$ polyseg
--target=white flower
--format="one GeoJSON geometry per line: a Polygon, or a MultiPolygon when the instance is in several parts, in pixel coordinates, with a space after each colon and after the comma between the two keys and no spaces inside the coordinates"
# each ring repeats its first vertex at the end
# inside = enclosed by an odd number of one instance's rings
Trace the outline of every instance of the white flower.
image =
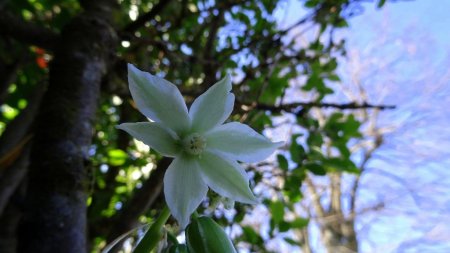
{"type": "Polygon", "coordinates": [[[167,169],[164,179],[164,192],[167,204],[172,214],[183,228],[188,224],[190,215],[194,212],[206,196],[208,187],[217,193],[230,199],[245,203],[256,204],[257,200],[249,188],[249,180],[247,174],[237,161],[254,162],[264,159],[283,143],[273,143],[246,125],[236,122],[223,124],[232,112],[234,103],[234,95],[230,92],[232,87],[229,74],[196,99],[188,110],[183,98],[175,85],[161,78],[139,70],[132,65],[128,63],[128,75],[129,87],[133,98],[139,110],[154,122],[123,123],[117,127],[126,131],[135,138],[143,142],[165,156],[176,158],[167,169]]]}

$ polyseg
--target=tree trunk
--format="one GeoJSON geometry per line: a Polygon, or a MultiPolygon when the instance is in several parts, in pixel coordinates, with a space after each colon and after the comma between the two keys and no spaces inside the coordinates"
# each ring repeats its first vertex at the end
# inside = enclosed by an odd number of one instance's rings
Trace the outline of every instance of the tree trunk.
{"type": "Polygon", "coordinates": [[[50,67],[49,87],[42,103],[36,124],[36,129],[31,152],[31,161],[29,171],[26,207],[19,235],[19,252],[49,252],[82,253],[87,251],[86,226],[86,195],[87,173],[85,166],[89,159],[88,155],[93,129],[93,123],[98,101],[101,81],[107,71],[109,59],[116,44],[116,35],[108,21],[116,1],[110,0],[80,2],[86,11],[72,20],[63,30],[55,50],[54,59],[50,67]]]}

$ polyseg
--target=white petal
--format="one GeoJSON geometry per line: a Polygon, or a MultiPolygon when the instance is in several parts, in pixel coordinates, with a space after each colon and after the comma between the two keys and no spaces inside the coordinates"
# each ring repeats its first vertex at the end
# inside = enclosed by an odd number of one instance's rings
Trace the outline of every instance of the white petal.
{"type": "Polygon", "coordinates": [[[199,132],[204,132],[224,122],[230,115],[233,109],[234,101],[234,95],[230,92],[232,87],[230,75],[226,75],[226,77],[219,81],[196,99],[191,106],[189,110],[189,115],[191,119],[193,130],[199,132]]]}
{"type": "Polygon", "coordinates": [[[139,110],[147,117],[156,122],[162,123],[179,134],[190,127],[190,121],[187,108],[183,98],[177,87],[173,84],[166,80],[139,70],[131,64],[128,64],[128,81],[131,94],[139,110]]]}
{"type": "Polygon", "coordinates": [[[180,156],[175,159],[168,168],[164,177],[164,192],[167,204],[172,214],[177,220],[181,228],[185,228],[189,221],[189,217],[197,208],[202,201],[206,196],[208,188],[204,181],[202,180],[197,162],[192,158],[180,156]]]}
{"type": "Polygon", "coordinates": [[[177,135],[171,130],[163,126],[159,123],[155,122],[140,122],[136,123],[124,123],[115,127],[122,130],[127,132],[135,138],[141,141],[165,156],[171,157],[175,157],[179,152],[181,148],[177,145],[178,139],[177,135]]]}
{"type": "Polygon", "coordinates": [[[252,204],[259,203],[249,188],[249,180],[245,171],[237,162],[229,160],[211,152],[203,152],[198,160],[200,167],[200,172],[202,175],[203,179],[210,188],[218,194],[237,201],[252,204]]]}
{"type": "Polygon", "coordinates": [[[275,151],[279,147],[283,145],[283,142],[274,143],[262,135],[259,134],[248,126],[237,122],[232,122],[217,127],[211,131],[207,133],[206,137],[207,141],[207,148],[224,154],[233,159],[246,162],[255,162],[263,160],[275,151]]]}

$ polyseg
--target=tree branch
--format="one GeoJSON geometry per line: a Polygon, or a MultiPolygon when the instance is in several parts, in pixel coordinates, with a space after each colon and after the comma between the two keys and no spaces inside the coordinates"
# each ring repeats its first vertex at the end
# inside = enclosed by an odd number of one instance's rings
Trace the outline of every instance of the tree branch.
{"type": "Polygon", "coordinates": [[[18,188],[15,191],[9,202],[0,218],[0,227],[3,229],[0,229],[0,252],[5,253],[17,253],[18,240],[17,235],[18,226],[19,226],[23,211],[22,208],[22,201],[24,197],[25,193],[25,181],[24,179],[18,188]]]}
{"type": "Polygon", "coordinates": [[[375,105],[365,102],[361,103],[353,102],[341,104],[336,103],[318,102],[297,102],[295,103],[278,105],[278,106],[271,105],[265,104],[258,104],[254,105],[244,104],[254,109],[267,110],[274,112],[281,112],[283,111],[291,113],[297,113],[300,109],[316,107],[321,108],[334,108],[343,110],[350,109],[377,109],[381,110],[390,109],[394,109],[397,107],[393,105],[375,105]]]}
{"type": "Polygon", "coordinates": [[[51,30],[26,21],[9,12],[5,11],[0,11],[0,34],[11,37],[21,42],[37,46],[45,49],[51,51],[53,51],[56,45],[58,38],[58,34],[57,34],[51,30]]]}
{"type": "Polygon", "coordinates": [[[218,67],[217,64],[212,64],[207,62],[214,58],[215,47],[215,43],[217,40],[217,33],[224,19],[224,15],[225,9],[220,8],[218,14],[213,19],[210,25],[209,35],[205,45],[203,57],[206,61],[203,65],[204,68],[205,78],[204,84],[211,85],[217,80],[215,75],[218,67]]]}
{"type": "Polygon", "coordinates": [[[383,135],[379,130],[376,125],[376,121],[378,116],[378,109],[374,113],[372,122],[369,126],[370,131],[374,133],[373,135],[374,139],[373,146],[364,152],[364,156],[362,161],[359,167],[360,174],[355,176],[355,180],[351,188],[350,197],[350,210],[351,214],[355,214],[356,202],[356,197],[360,182],[362,173],[365,172],[367,164],[372,157],[375,151],[382,145],[383,141],[383,135]]]}
{"type": "Polygon", "coordinates": [[[305,181],[311,194],[311,200],[314,207],[318,216],[320,217],[324,217],[325,215],[325,211],[322,206],[320,200],[320,195],[319,195],[313,182],[309,176],[306,176],[305,181]]]}
{"type": "Polygon", "coordinates": [[[45,82],[37,86],[31,95],[27,100],[29,103],[27,107],[11,122],[7,126],[0,139],[0,216],[2,215],[5,208],[8,204],[11,197],[25,176],[29,161],[29,154],[32,124],[33,123],[43,96],[47,86],[45,82]]]}
{"type": "Polygon", "coordinates": [[[341,173],[335,172],[337,173],[332,173],[329,175],[330,181],[330,188],[331,192],[330,201],[330,212],[337,213],[343,213],[341,202],[341,198],[342,194],[341,189],[342,173],[341,173]]]}

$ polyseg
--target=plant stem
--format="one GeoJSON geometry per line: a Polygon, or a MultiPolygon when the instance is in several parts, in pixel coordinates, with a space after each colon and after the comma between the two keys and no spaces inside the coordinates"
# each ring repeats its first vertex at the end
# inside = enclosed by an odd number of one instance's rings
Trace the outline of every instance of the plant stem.
{"type": "Polygon", "coordinates": [[[167,206],[166,205],[157,219],[150,227],[142,239],[138,244],[134,250],[133,253],[148,253],[153,249],[154,249],[162,237],[163,227],[167,221],[170,216],[170,212],[167,206]]]}

